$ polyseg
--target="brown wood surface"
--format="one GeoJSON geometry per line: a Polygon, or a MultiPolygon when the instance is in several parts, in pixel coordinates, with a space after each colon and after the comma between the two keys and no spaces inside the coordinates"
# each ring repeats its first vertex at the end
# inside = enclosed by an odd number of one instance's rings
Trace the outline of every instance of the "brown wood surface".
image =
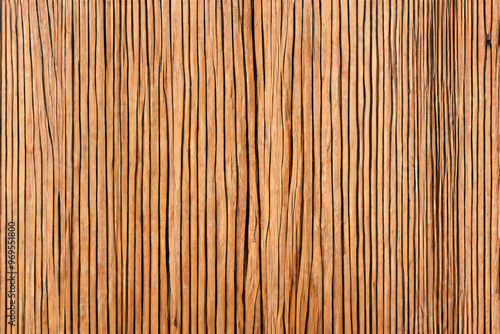
{"type": "Polygon", "coordinates": [[[500,30],[500,3],[493,0],[335,1],[287,0],[283,1],[75,0],[4,0],[0,4],[0,333],[117,332],[315,333],[319,332],[500,333],[500,30]],[[16,327],[8,325],[7,243],[8,222],[15,222],[17,231],[16,327]]]}

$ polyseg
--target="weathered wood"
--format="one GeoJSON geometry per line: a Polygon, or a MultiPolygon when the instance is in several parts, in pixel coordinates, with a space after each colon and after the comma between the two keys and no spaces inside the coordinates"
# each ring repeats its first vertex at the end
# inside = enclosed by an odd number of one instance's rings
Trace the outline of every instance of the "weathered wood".
{"type": "Polygon", "coordinates": [[[500,216],[499,3],[489,0],[352,1],[249,1],[233,0],[211,1],[34,1],[10,0],[0,3],[0,305],[9,306],[8,223],[16,223],[16,327],[10,326],[8,313],[0,311],[0,333],[67,332],[327,332],[500,332],[500,216]]]}

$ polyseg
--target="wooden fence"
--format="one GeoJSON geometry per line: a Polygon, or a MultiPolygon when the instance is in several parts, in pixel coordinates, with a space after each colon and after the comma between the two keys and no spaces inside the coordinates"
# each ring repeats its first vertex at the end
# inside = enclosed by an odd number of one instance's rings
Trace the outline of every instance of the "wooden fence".
{"type": "Polygon", "coordinates": [[[499,184],[500,154],[500,3],[494,0],[334,1],[286,0],[282,1],[38,0],[5,0],[0,3],[0,333],[114,332],[267,332],[411,332],[500,332],[499,184]]]}

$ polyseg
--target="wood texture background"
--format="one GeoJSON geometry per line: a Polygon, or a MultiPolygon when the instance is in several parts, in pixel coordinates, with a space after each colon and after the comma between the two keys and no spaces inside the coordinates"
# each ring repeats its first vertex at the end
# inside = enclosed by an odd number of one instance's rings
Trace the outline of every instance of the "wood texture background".
{"type": "Polygon", "coordinates": [[[99,1],[6,0],[0,2],[0,156],[0,333],[113,332],[301,332],[483,332],[500,333],[499,180],[500,157],[499,78],[500,4],[495,0],[339,1],[161,1],[157,0],[99,1]],[[18,239],[17,326],[6,325],[6,231],[8,221],[16,222],[18,239]]]}

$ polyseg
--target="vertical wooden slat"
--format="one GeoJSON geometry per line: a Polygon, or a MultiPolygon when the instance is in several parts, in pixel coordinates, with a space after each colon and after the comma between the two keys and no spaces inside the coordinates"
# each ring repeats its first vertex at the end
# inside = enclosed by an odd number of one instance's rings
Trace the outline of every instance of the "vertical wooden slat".
{"type": "Polygon", "coordinates": [[[97,258],[97,326],[99,332],[103,332],[108,331],[109,308],[108,307],[108,291],[110,290],[108,286],[108,255],[107,244],[110,237],[112,235],[108,229],[108,224],[107,220],[109,207],[107,201],[107,173],[108,167],[106,147],[107,142],[106,133],[112,136],[112,131],[107,132],[107,122],[112,123],[106,119],[106,77],[105,64],[106,60],[105,50],[106,36],[104,36],[105,22],[104,5],[96,3],[96,83],[97,117],[97,222],[97,258]]]}
{"type": "Polygon", "coordinates": [[[160,171],[160,252],[160,275],[163,279],[160,282],[160,308],[159,312],[160,324],[160,333],[169,333],[169,326],[168,307],[170,292],[169,257],[167,253],[169,249],[168,244],[169,242],[168,231],[170,224],[166,221],[170,217],[169,204],[170,197],[169,186],[169,177],[171,169],[168,157],[170,150],[170,145],[168,144],[172,137],[171,126],[172,95],[171,90],[171,81],[170,26],[169,19],[170,15],[168,6],[166,2],[161,3],[161,59],[159,75],[160,85],[160,171]]]}
{"type": "Polygon", "coordinates": [[[206,329],[216,330],[217,275],[216,260],[217,255],[216,240],[217,233],[216,226],[217,221],[216,214],[216,167],[215,163],[216,159],[216,102],[215,98],[216,88],[215,76],[216,72],[216,39],[215,35],[216,29],[216,9],[214,3],[208,2],[205,8],[206,68],[206,81],[207,110],[206,114],[207,132],[207,205],[206,235],[207,243],[207,284],[206,329]]]}
{"type": "Polygon", "coordinates": [[[222,212],[226,211],[226,217],[221,220],[227,225],[222,228],[222,237],[225,234],[226,241],[218,243],[224,251],[223,251],[225,258],[220,264],[221,270],[226,271],[223,275],[225,278],[225,288],[221,285],[225,295],[225,324],[220,328],[227,332],[235,332],[235,323],[236,315],[235,298],[236,286],[235,281],[236,263],[236,216],[238,191],[237,176],[238,170],[236,164],[236,117],[234,53],[233,38],[233,15],[231,2],[226,0],[222,2],[221,11],[221,22],[223,34],[221,42],[221,47],[223,54],[221,66],[222,73],[221,84],[223,81],[223,102],[223,112],[220,120],[224,122],[224,127],[217,130],[219,135],[220,130],[223,135],[223,140],[218,141],[217,154],[221,148],[222,165],[224,169],[225,187],[220,190],[225,193],[222,205],[226,202],[226,208],[221,208],[222,212]]]}
{"type": "Polygon", "coordinates": [[[332,84],[331,86],[333,64],[332,59],[332,27],[330,23],[332,22],[332,3],[326,3],[321,9],[321,72],[326,73],[322,76],[321,85],[321,174],[322,183],[321,188],[323,191],[321,195],[321,247],[323,274],[323,282],[322,286],[323,296],[323,330],[327,333],[333,333],[333,263],[334,259],[333,254],[333,192],[332,153],[334,144],[332,138],[332,103],[331,99],[332,93],[332,84]]]}
{"type": "Polygon", "coordinates": [[[197,250],[198,272],[197,290],[196,294],[198,298],[197,307],[197,316],[193,321],[197,326],[197,331],[202,333],[206,331],[207,311],[207,204],[207,101],[207,87],[206,80],[207,76],[206,69],[206,54],[205,47],[206,43],[205,26],[205,12],[207,7],[205,3],[199,3],[197,9],[196,17],[198,30],[197,33],[196,50],[197,60],[198,72],[198,99],[196,102],[199,108],[196,112],[198,121],[198,128],[196,148],[197,148],[197,161],[198,181],[196,187],[198,190],[198,213],[196,213],[198,220],[197,250]]]}
{"type": "MultiPolygon", "coordinates": [[[[0,204],[1,208],[0,217],[0,249],[6,249],[7,229],[7,202],[6,204],[7,190],[6,174],[7,164],[7,130],[6,132],[7,116],[7,72],[6,68],[7,58],[7,38],[9,34],[2,34],[1,45],[2,45],[1,74],[2,97],[1,106],[1,121],[0,121],[2,128],[0,149],[2,154],[0,159],[1,161],[1,175],[0,177],[2,181],[1,187],[0,204]]],[[[2,305],[7,303],[7,282],[3,279],[0,283],[0,300],[2,301],[2,305]]],[[[7,264],[7,256],[6,252],[0,252],[0,262],[2,265],[0,269],[1,276],[6,278],[7,264]]],[[[2,31],[6,31],[7,27],[7,16],[6,3],[2,3],[1,6],[2,11],[1,16],[1,26],[2,31]]],[[[6,312],[0,316],[1,333],[6,333],[7,327],[6,312]]]]}
{"type": "Polygon", "coordinates": [[[500,270],[499,263],[499,249],[500,243],[498,223],[499,221],[499,208],[495,204],[500,200],[498,191],[500,190],[499,185],[499,164],[497,162],[499,158],[500,142],[498,126],[500,126],[499,115],[495,112],[499,107],[499,70],[498,42],[499,34],[499,27],[498,20],[500,16],[500,8],[496,2],[492,7],[492,31],[491,35],[492,55],[492,79],[491,138],[492,164],[492,184],[491,229],[491,297],[491,332],[493,333],[500,330],[500,281],[498,275],[494,274],[500,270]]]}
{"type": "Polygon", "coordinates": [[[198,51],[197,47],[198,39],[197,35],[198,31],[197,23],[198,3],[191,3],[189,16],[190,28],[189,46],[190,82],[191,99],[189,107],[190,109],[190,126],[189,130],[190,136],[189,150],[190,170],[190,214],[189,218],[190,240],[190,300],[189,304],[190,310],[190,332],[197,332],[198,302],[198,248],[198,176],[197,165],[198,123],[198,99],[198,51]]]}
{"type": "MultiPolygon", "coordinates": [[[[106,259],[103,264],[104,268],[100,267],[100,272],[105,268],[108,278],[102,282],[103,287],[108,291],[106,305],[100,306],[109,313],[108,319],[102,321],[106,324],[107,321],[107,328],[102,328],[111,332],[117,331],[117,268],[120,268],[117,264],[118,242],[119,239],[117,225],[119,214],[116,205],[117,195],[117,186],[118,180],[114,165],[114,160],[119,159],[118,146],[115,142],[115,138],[119,135],[119,129],[115,123],[114,118],[114,109],[117,102],[113,99],[118,75],[115,75],[114,70],[107,65],[105,70],[105,90],[104,94],[105,104],[105,117],[102,118],[105,122],[105,131],[101,132],[101,136],[104,135],[105,145],[106,167],[105,172],[106,202],[106,234],[107,238],[101,241],[106,246],[106,259]]],[[[114,22],[116,15],[114,12],[113,3],[109,2],[104,6],[102,29],[106,31],[102,46],[105,59],[102,60],[104,66],[114,62],[115,29],[114,22]]]]}

